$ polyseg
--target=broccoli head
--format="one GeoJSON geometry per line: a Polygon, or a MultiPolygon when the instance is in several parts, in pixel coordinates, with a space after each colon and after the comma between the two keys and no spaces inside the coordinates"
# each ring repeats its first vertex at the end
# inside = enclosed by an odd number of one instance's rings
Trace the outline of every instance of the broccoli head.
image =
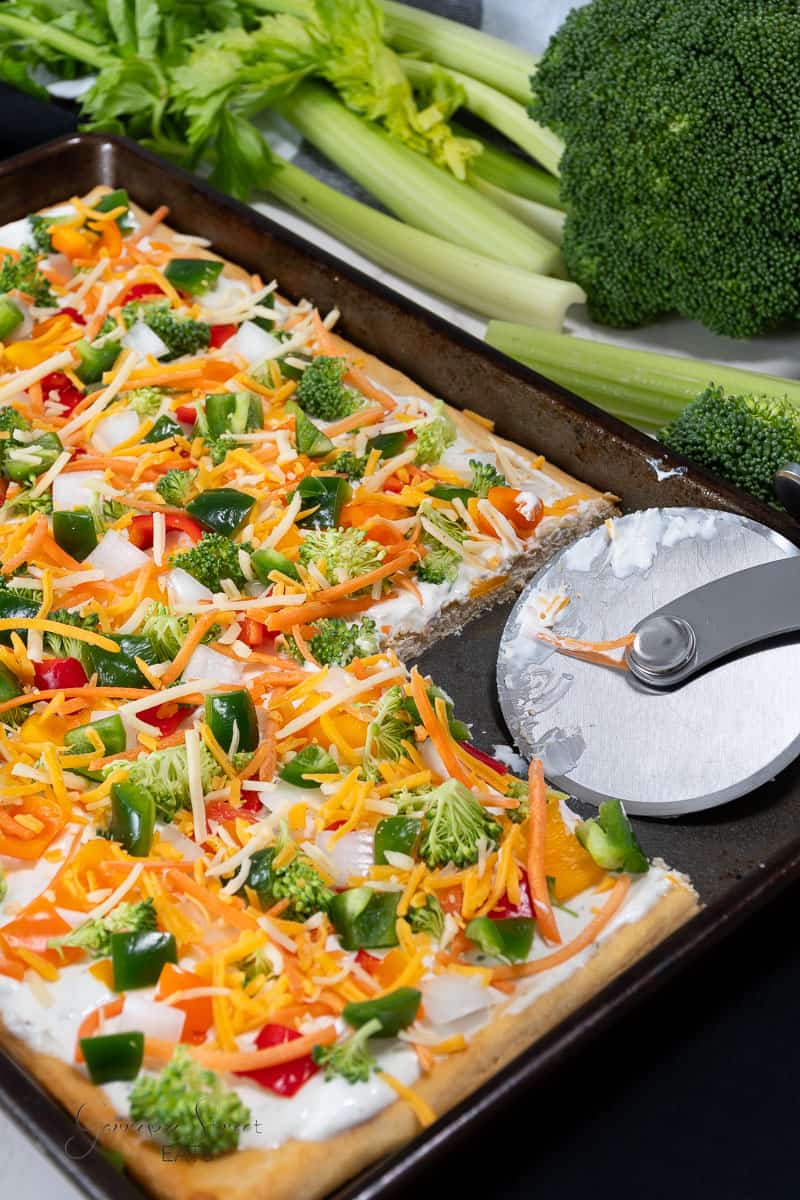
{"type": "Polygon", "coordinates": [[[361,402],[356,394],[345,386],[343,378],[347,371],[346,359],[322,355],[314,359],[303,371],[298,383],[294,398],[308,415],[326,421],[333,421],[349,415],[361,406],[361,402]]]}
{"type": "Polygon", "coordinates": [[[158,1130],[160,1138],[169,1145],[174,1145],[198,1156],[209,1157],[220,1155],[237,1148],[241,1131],[249,1125],[251,1117],[249,1111],[234,1091],[227,1090],[219,1076],[199,1065],[185,1046],[179,1046],[167,1066],[156,1076],[140,1074],[130,1093],[130,1114],[133,1121],[146,1123],[149,1128],[158,1130]]]}
{"type": "Polygon", "coordinates": [[[171,556],[170,561],[171,565],[182,568],[213,592],[220,592],[222,580],[227,579],[232,581],[237,588],[242,588],[246,581],[239,560],[239,550],[243,549],[248,553],[253,553],[253,547],[248,544],[237,544],[223,534],[206,532],[194,546],[187,550],[171,556]]]}
{"type": "Polygon", "coordinates": [[[157,491],[167,505],[183,508],[189,500],[198,475],[198,470],[182,470],[178,468],[170,468],[155,486],[157,491]]]}
{"type": "MultiPolygon", "coordinates": [[[[71,637],[67,634],[47,632],[44,636],[44,648],[48,655],[58,658],[75,658],[86,667],[89,663],[89,655],[90,647],[87,643],[71,637]]],[[[84,616],[67,610],[59,609],[50,612],[48,620],[64,625],[69,625],[94,631],[99,625],[99,614],[91,613],[84,616]]]]}
{"type": "MultiPolygon", "coordinates": [[[[350,624],[342,618],[323,618],[315,622],[316,631],[310,640],[309,647],[314,658],[322,665],[335,665],[346,667],[355,657],[366,657],[379,651],[379,642],[375,622],[372,618],[365,617],[359,622],[350,624]]],[[[286,635],[285,640],[287,649],[299,662],[304,660],[292,635],[286,635]]]]}
{"type": "Polygon", "coordinates": [[[751,395],[727,396],[721,388],[712,385],[686,406],[673,423],[661,432],[660,439],[672,450],[690,458],[764,500],[774,503],[774,475],[786,463],[800,460],[800,411],[784,398],[751,395]]]}
{"type": "MultiPolygon", "coordinates": [[[[189,770],[185,744],[180,744],[156,751],[134,761],[128,773],[128,782],[151,794],[154,800],[158,819],[167,822],[171,821],[179,809],[190,806],[189,770]]],[[[201,748],[201,776],[204,793],[212,790],[214,781],[220,777],[222,770],[204,744],[201,748]]],[[[231,757],[234,769],[241,770],[253,755],[241,752],[231,757]]],[[[118,764],[112,763],[105,768],[110,773],[118,764]]]]}
{"type": "MultiPolygon", "coordinates": [[[[150,609],[142,625],[141,634],[149,638],[154,650],[160,661],[171,660],[176,657],[194,623],[194,618],[187,616],[178,616],[172,613],[166,605],[155,602],[150,609]]],[[[203,644],[217,639],[220,632],[220,625],[214,625],[203,637],[203,644]]]]}
{"type": "Polygon", "coordinates": [[[40,255],[48,255],[52,250],[51,240],[49,230],[50,221],[39,213],[33,213],[28,215],[27,219],[30,226],[33,245],[40,255]]]}
{"type": "Polygon", "coordinates": [[[415,464],[421,465],[438,463],[447,448],[455,442],[457,434],[455,424],[445,415],[442,401],[437,401],[428,420],[416,426],[415,431],[416,439],[415,464]]]}
{"type": "Polygon", "coordinates": [[[800,315],[800,207],[796,182],[800,163],[796,133],[800,116],[800,12],[794,0],[597,0],[570,13],[546,50],[532,81],[531,115],[565,140],[560,166],[561,201],[567,211],[563,250],[569,275],[587,291],[591,317],[611,326],[636,326],[673,311],[698,320],[717,333],[746,338],[800,315]]]}
{"type": "Polygon", "coordinates": [[[491,848],[496,848],[500,835],[500,826],[481,805],[470,790],[460,781],[449,779],[427,794],[419,854],[431,869],[451,864],[460,867],[468,866],[478,861],[481,839],[491,848]]]}
{"type": "Polygon", "coordinates": [[[324,1068],[325,1079],[329,1080],[340,1075],[351,1084],[368,1081],[373,1071],[377,1069],[377,1064],[368,1047],[368,1039],[381,1030],[381,1020],[374,1018],[343,1040],[326,1046],[317,1045],[313,1048],[312,1057],[315,1063],[324,1068]]]}
{"type": "Polygon", "coordinates": [[[418,511],[423,523],[423,530],[420,540],[425,549],[425,557],[414,567],[419,580],[434,584],[453,583],[457,577],[462,555],[456,552],[455,545],[461,546],[465,537],[465,532],[461,525],[444,515],[442,511],[432,507],[429,502],[425,502],[418,511]],[[440,540],[430,528],[425,529],[425,523],[437,531],[446,541],[440,540]]]}
{"type": "Polygon", "coordinates": [[[23,246],[16,260],[10,255],[6,255],[0,264],[0,295],[15,289],[31,297],[34,304],[39,307],[55,308],[58,304],[48,281],[40,272],[38,266],[38,250],[31,246],[23,246]]]}
{"type": "Polygon", "coordinates": [[[413,726],[409,715],[404,707],[405,696],[402,687],[396,685],[389,688],[379,702],[375,716],[368,726],[362,764],[363,771],[367,778],[378,778],[377,763],[382,760],[398,761],[404,754],[403,741],[409,737],[413,738],[413,726]]]}
{"type": "Polygon", "coordinates": [[[469,464],[471,471],[471,489],[476,492],[479,497],[484,498],[488,495],[489,490],[494,487],[507,486],[507,481],[504,475],[497,470],[494,465],[478,460],[470,460],[469,464]]]}
{"type": "Polygon", "coordinates": [[[377,568],[385,557],[385,549],[378,543],[367,538],[363,530],[357,528],[308,530],[300,549],[300,561],[305,565],[312,563],[317,564],[331,582],[339,583],[355,578],[377,568]]]}
{"type": "Polygon", "coordinates": [[[82,949],[93,958],[105,957],[111,953],[111,935],[115,933],[128,933],[149,932],[156,929],[157,919],[152,898],[134,903],[121,903],[103,917],[90,919],[64,936],[49,939],[48,947],[60,950],[64,947],[76,947],[82,949]]]}
{"type": "Polygon", "coordinates": [[[407,917],[411,930],[415,933],[428,933],[436,942],[441,938],[444,931],[444,913],[438,900],[434,894],[429,894],[423,905],[409,908],[407,917]]]}
{"type": "Polygon", "coordinates": [[[132,301],[122,308],[122,317],[128,329],[137,321],[142,321],[168,346],[169,354],[164,356],[164,362],[183,356],[195,354],[208,347],[210,339],[210,327],[207,323],[180,316],[174,312],[168,301],[160,301],[153,302],[132,301]]]}
{"type": "Polygon", "coordinates": [[[357,456],[351,449],[340,452],[330,465],[331,469],[340,474],[344,475],[351,480],[357,480],[363,477],[367,462],[368,455],[357,456]]]}
{"type": "Polygon", "coordinates": [[[264,910],[282,899],[289,899],[289,904],[283,913],[284,919],[302,921],[321,911],[326,911],[333,894],[309,860],[301,854],[296,854],[286,866],[275,868],[273,862],[286,840],[284,835],[277,845],[254,853],[250,861],[250,870],[242,889],[251,889],[257,896],[264,910]]]}
{"type": "Polygon", "coordinates": [[[153,417],[158,413],[167,394],[165,389],[158,387],[144,387],[130,390],[126,395],[126,404],[134,410],[140,417],[153,417]]]}

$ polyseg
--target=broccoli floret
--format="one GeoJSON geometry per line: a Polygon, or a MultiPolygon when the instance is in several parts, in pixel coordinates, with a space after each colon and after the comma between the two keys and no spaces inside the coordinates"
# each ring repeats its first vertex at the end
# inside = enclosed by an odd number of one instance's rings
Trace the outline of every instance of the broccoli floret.
{"type": "Polygon", "coordinates": [[[199,472],[195,469],[186,471],[178,468],[169,469],[158,483],[156,489],[166,504],[180,508],[184,507],[189,500],[199,472]]]}
{"type": "Polygon", "coordinates": [[[50,235],[48,231],[50,220],[39,213],[31,213],[27,218],[32,230],[32,239],[33,245],[38,253],[42,255],[48,255],[52,250],[50,235]]]}
{"type": "Polygon", "coordinates": [[[368,1047],[368,1039],[381,1030],[381,1021],[374,1017],[342,1041],[325,1046],[316,1045],[312,1051],[312,1058],[317,1065],[323,1067],[326,1081],[340,1075],[351,1084],[368,1081],[373,1071],[377,1069],[377,1064],[368,1047]]]}
{"type": "Polygon", "coordinates": [[[168,301],[145,302],[133,301],[122,308],[122,316],[127,328],[131,327],[135,322],[141,320],[165,343],[169,350],[169,355],[164,357],[165,362],[182,356],[195,354],[208,347],[210,338],[210,326],[206,323],[177,315],[172,309],[168,301]]]}
{"type": "MultiPolygon", "coordinates": [[[[446,545],[427,530],[423,528],[420,540],[426,551],[425,557],[414,567],[419,580],[434,584],[451,583],[456,580],[462,557],[452,546],[446,545]]],[[[434,508],[426,501],[419,510],[419,515],[441,532],[451,543],[462,544],[465,537],[465,532],[461,525],[445,516],[442,511],[434,508]]]]}
{"type": "Polygon", "coordinates": [[[368,455],[356,456],[353,451],[347,450],[339,453],[330,465],[332,470],[340,474],[344,474],[349,480],[357,480],[363,477],[367,462],[368,455]]]}
{"type": "Polygon", "coordinates": [[[454,423],[445,415],[442,401],[437,401],[428,420],[417,426],[415,430],[416,437],[415,464],[421,465],[438,463],[447,448],[455,442],[457,433],[454,423]]]}
{"type": "Polygon", "coordinates": [[[126,394],[126,402],[140,417],[153,417],[158,413],[167,394],[165,389],[157,387],[144,387],[132,390],[126,394]]]}
{"type": "Polygon", "coordinates": [[[13,436],[14,430],[29,430],[30,426],[26,419],[12,406],[0,407],[0,473],[4,473],[6,459],[8,452],[14,444],[13,436]]]}
{"type": "Polygon", "coordinates": [[[509,809],[506,814],[513,823],[521,823],[527,818],[529,810],[529,788],[527,782],[516,777],[508,775],[504,777],[506,782],[506,797],[519,800],[519,806],[515,809],[509,809]]]}
{"type": "Polygon", "coordinates": [[[346,359],[319,355],[303,372],[298,383],[294,398],[309,416],[326,421],[333,421],[349,415],[361,406],[361,402],[355,393],[344,385],[343,378],[347,370],[346,359]]]}
{"type": "Polygon", "coordinates": [[[660,439],[673,451],[683,454],[768,502],[774,502],[774,475],[786,463],[800,460],[800,412],[785,398],[749,395],[729,396],[719,387],[712,385],[686,406],[674,422],[660,433],[660,439]]]}
{"type": "Polygon", "coordinates": [[[389,688],[379,703],[376,714],[368,726],[362,764],[362,768],[366,778],[378,778],[377,762],[383,760],[398,761],[404,754],[403,741],[410,736],[413,738],[413,727],[410,722],[408,712],[403,708],[405,697],[403,690],[398,684],[389,688]]]}
{"type": "Polygon", "coordinates": [[[273,968],[272,963],[266,953],[262,950],[256,950],[245,958],[239,961],[235,965],[243,974],[242,984],[246,989],[257,979],[267,980],[273,975],[273,968]]]}
{"type": "Polygon", "coordinates": [[[110,941],[112,933],[131,932],[147,932],[155,930],[157,926],[157,919],[152,898],[133,903],[123,902],[103,917],[90,919],[66,935],[48,940],[48,947],[60,950],[64,947],[78,947],[94,958],[106,957],[110,952],[110,941]]]}
{"type": "Polygon", "coordinates": [[[464,867],[476,863],[479,856],[479,843],[483,837],[490,848],[497,848],[501,832],[500,826],[481,805],[470,790],[460,781],[449,779],[427,794],[419,854],[431,869],[449,864],[464,867]]]}
{"type": "Polygon", "coordinates": [[[378,543],[368,539],[362,529],[352,528],[340,529],[310,530],[305,537],[299,553],[300,561],[305,565],[315,562],[332,582],[340,583],[357,577],[377,568],[385,556],[385,549],[378,543]]]}
{"type": "Polygon", "coordinates": [[[11,255],[6,255],[0,264],[0,294],[5,294],[14,288],[30,296],[36,307],[57,308],[57,302],[49,283],[38,269],[38,252],[33,246],[23,246],[16,261],[11,255]]]}
{"type": "Polygon", "coordinates": [[[635,874],[647,873],[650,864],[638,843],[621,801],[613,798],[600,804],[597,817],[579,823],[574,830],[578,841],[588,852],[596,863],[605,870],[622,870],[635,874]]]}
{"type": "Polygon", "coordinates": [[[435,895],[429,893],[423,905],[409,908],[407,918],[412,932],[417,933],[423,932],[429,934],[437,942],[443,935],[445,918],[444,913],[438,900],[435,895]]]}
{"type": "MultiPolygon", "coordinates": [[[[194,623],[194,619],[188,616],[178,616],[172,613],[166,605],[156,602],[152,606],[143,623],[141,633],[149,638],[156,654],[161,661],[174,659],[178,653],[194,623]]],[[[206,643],[216,640],[221,628],[215,624],[203,637],[202,642],[206,643]]]]}
{"type": "Polygon", "coordinates": [[[220,592],[222,580],[231,580],[236,587],[241,589],[246,581],[239,562],[239,549],[251,554],[254,548],[249,544],[236,544],[223,534],[205,532],[194,546],[187,550],[171,556],[169,561],[171,565],[182,568],[213,592],[220,592]]]}
{"type": "MultiPolygon", "coordinates": [[[[73,657],[86,667],[89,661],[89,645],[65,634],[46,632],[44,636],[44,648],[48,656],[59,658],[73,657]]],[[[66,610],[52,610],[48,617],[50,621],[90,630],[96,629],[99,625],[99,615],[91,612],[85,616],[66,610]]]]}
{"type": "Polygon", "coordinates": [[[469,464],[471,471],[471,489],[476,492],[479,497],[485,498],[492,487],[507,486],[507,478],[497,470],[495,466],[481,461],[470,459],[469,464]]]}
{"type": "MultiPolygon", "coordinates": [[[[159,750],[133,762],[128,775],[128,782],[150,793],[155,801],[157,819],[170,823],[178,810],[190,806],[189,776],[186,746],[180,745],[159,750]]],[[[204,744],[201,748],[201,778],[204,792],[212,791],[215,780],[221,775],[221,769],[204,744]]],[[[236,770],[242,769],[253,755],[241,752],[233,756],[232,763],[236,770]]],[[[112,771],[118,764],[110,763],[105,770],[112,771]]]]}
{"type": "Polygon", "coordinates": [[[288,832],[283,828],[277,845],[253,854],[247,879],[241,890],[250,889],[257,895],[262,908],[266,909],[280,900],[288,899],[290,903],[282,915],[288,920],[303,921],[318,912],[327,910],[333,894],[309,860],[301,854],[296,854],[288,864],[276,869],[273,865],[275,858],[286,843],[288,832]]]}
{"type": "Polygon", "coordinates": [[[4,507],[7,512],[13,512],[17,516],[30,514],[34,512],[42,512],[48,514],[52,512],[52,493],[49,489],[37,496],[32,496],[29,490],[23,491],[12,499],[6,501],[4,507]]]}
{"type": "Polygon", "coordinates": [[[567,144],[560,161],[560,196],[567,213],[563,249],[569,275],[587,291],[591,317],[616,327],[638,325],[675,311],[730,336],[749,337],[800,315],[800,210],[794,185],[798,170],[797,125],[800,90],[800,13],[794,0],[597,0],[570,13],[548,47],[533,78],[532,116],[559,134],[567,144]]]}
{"type": "Polygon", "coordinates": [[[251,1118],[249,1111],[235,1092],[226,1089],[220,1077],[199,1065],[185,1046],[179,1046],[167,1066],[156,1076],[140,1074],[131,1091],[129,1103],[131,1119],[158,1130],[162,1140],[199,1156],[211,1157],[237,1149],[241,1131],[249,1125],[251,1118]]]}
{"type": "MultiPolygon", "coordinates": [[[[371,618],[366,617],[357,623],[350,624],[342,618],[324,618],[315,622],[316,633],[310,638],[309,647],[314,658],[322,665],[335,665],[346,667],[355,657],[366,657],[379,652],[379,642],[375,621],[371,618]]],[[[288,651],[299,661],[304,661],[292,635],[286,635],[285,640],[288,651]]]]}

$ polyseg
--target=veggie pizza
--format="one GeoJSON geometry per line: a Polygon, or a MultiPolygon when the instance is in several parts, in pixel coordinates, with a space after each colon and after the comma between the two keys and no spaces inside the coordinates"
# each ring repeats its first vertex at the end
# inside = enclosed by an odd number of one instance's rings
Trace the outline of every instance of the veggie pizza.
{"type": "Polygon", "coordinates": [[[0,230],[0,472],[3,486],[0,566],[0,997],[3,1043],[158,1195],[317,1197],[429,1124],[691,914],[697,901],[687,880],[643,855],[619,802],[608,801],[593,820],[580,822],[533,761],[525,781],[474,746],[448,695],[401,660],[514,589],[560,543],[606,516],[612,502],[494,434],[484,421],[451,409],[332,333],[334,319],[212,255],[203,239],[180,235],[131,205],[125,191],[101,189],[0,230]]]}

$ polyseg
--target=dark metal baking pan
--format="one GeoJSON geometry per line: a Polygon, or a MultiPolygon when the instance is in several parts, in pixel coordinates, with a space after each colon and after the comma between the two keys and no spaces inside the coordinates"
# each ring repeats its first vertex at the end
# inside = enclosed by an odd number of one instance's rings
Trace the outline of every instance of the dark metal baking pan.
{"type": "MultiPolygon", "coordinates": [[[[339,329],[354,342],[402,370],[443,399],[494,419],[498,433],[543,452],[554,464],[601,489],[616,492],[626,510],[655,505],[695,505],[726,508],[762,521],[800,544],[800,531],[792,520],[677,458],[654,442],[514,362],[239,203],[219,195],[201,181],[165,163],[124,139],[92,135],[68,136],[0,165],[0,224],[99,183],[127,187],[135,201],[148,209],[167,203],[176,228],[210,238],[216,250],[265,278],[277,277],[285,294],[308,297],[324,310],[336,306],[343,312],[339,329]],[[651,461],[655,456],[686,471],[658,483],[651,461]]],[[[699,958],[750,914],[800,877],[800,768],[795,764],[773,783],[727,807],[671,823],[637,822],[646,850],[690,873],[707,908],[397,1155],[382,1160],[338,1192],[338,1200],[375,1200],[407,1190],[416,1176],[475,1133],[481,1121],[547,1078],[548,1073],[682,968],[699,958]]],[[[39,1145],[95,1200],[141,1196],[136,1186],[118,1176],[96,1148],[76,1157],[74,1115],[66,1114],[9,1059],[0,1054],[0,1098],[39,1145]]],[[[431,650],[420,661],[456,697],[461,717],[471,722],[475,739],[484,746],[509,740],[497,707],[494,680],[498,640],[509,608],[498,609],[431,650]]],[[[686,745],[681,752],[702,753],[702,747],[686,745]]]]}

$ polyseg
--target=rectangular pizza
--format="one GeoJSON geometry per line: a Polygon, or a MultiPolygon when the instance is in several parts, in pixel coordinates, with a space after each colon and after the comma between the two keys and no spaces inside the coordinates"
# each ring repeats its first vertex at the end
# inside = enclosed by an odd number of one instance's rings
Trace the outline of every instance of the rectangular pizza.
{"type": "Polygon", "coordinates": [[[581,822],[533,762],[525,781],[474,746],[450,696],[403,661],[513,592],[555,549],[608,516],[614,502],[494,434],[485,421],[447,406],[333,333],[335,319],[213,255],[206,241],[169,230],[165,211],[142,213],[123,190],[98,189],[0,229],[0,1028],[0,1042],[157,1196],[314,1200],[430,1124],[690,916],[698,903],[688,879],[645,856],[618,801],[581,822]]]}

